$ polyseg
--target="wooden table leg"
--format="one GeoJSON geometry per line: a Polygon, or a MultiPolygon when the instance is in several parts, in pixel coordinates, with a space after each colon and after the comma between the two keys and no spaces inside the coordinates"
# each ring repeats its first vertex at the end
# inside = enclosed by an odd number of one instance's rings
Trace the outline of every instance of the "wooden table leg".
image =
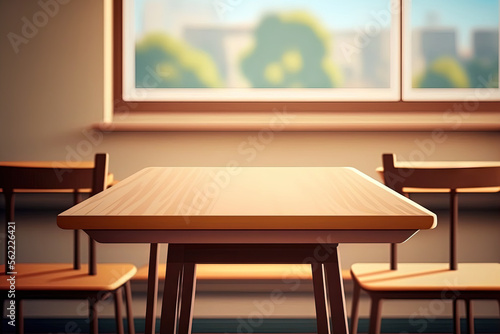
{"type": "Polygon", "coordinates": [[[317,332],[319,334],[330,334],[330,325],[329,316],[327,308],[327,291],[325,281],[324,269],[322,263],[311,263],[312,270],[312,274],[314,295],[316,312],[317,332]]]}
{"type": "Polygon", "coordinates": [[[324,263],[327,285],[328,295],[330,307],[330,312],[332,319],[332,330],[333,334],[348,334],[348,328],[345,301],[344,291],[339,258],[338,247],[336,247],[334,252],[331,255],[327,262],[324,263]]]}
{"type": "Polygon", "coordinates": [[[147,298],[146,307],[145,330],[145,334],[155,334],[156,311],[158,288],[158,261],[159,249],[157,243],[152,243],[150,246],[150,253],[148,273],[148,277],[147,298]]]}
{"type": "Polygon", "coordinates": [[[166,272],[163,295],[161,316],[160,329],[160,334],[175,334],[176,332],[177,323],[179,312],[179,304],[181,291],[180,287],[181,283],[183,266],[183,254],[184,250],[183,246],[169,244],[168,247],[166,272]]]}
{"type": "Polygon", "coordinates": [[[192,326],[193,309],[194,303],[196,284],[196,263],[184,263],[182,278],[182,289],[180,306],[179,329],[179,334],[191,334],[192,326]]]}

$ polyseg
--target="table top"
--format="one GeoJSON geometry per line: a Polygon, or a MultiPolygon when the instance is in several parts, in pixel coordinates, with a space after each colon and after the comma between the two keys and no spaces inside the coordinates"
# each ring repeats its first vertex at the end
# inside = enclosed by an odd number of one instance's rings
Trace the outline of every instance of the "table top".
{"type": "Polygon", "coordinates": [[[60,214],[57,220],[59,227],[67,229],[106,230],[284,230],[406,230],[431,229],[436,226],[436,215],[353,168],[345,167],[152,167],[141,170],[110,188],[60,214]]]}
{"type": "MultiPolygon", "coordinates": [[[[394,166],[398,168],[421,169],[430,169],[428,168],[437,169],[445,169],[468,168],[477,168],[500,167],[500,161],[419,161],[396,161],[394,166]]],[[[500,187],[479,187],[475,188],[461,188],[457,189],[457,192],[464,193],[491,193],[500,192],[500,187]]],[[[450,192],[450,189],[440,188],[403,188],[403,191],[409,193],[445,193],[450,192]]],[[[383,181],[383,174],[384,170],[382,166],[376,168],[376,170],[383,181]]]]}

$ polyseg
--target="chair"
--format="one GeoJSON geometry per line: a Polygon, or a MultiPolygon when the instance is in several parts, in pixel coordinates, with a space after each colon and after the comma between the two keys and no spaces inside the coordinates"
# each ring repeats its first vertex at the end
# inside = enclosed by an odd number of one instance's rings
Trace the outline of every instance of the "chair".
{"type": "Polygon", "coordinates": [[[86,164],[76,165],[71,168],[67,166],[54,168],[50,167],[38,167],[0,166],[0,186],[3,190],[6,206],[5,240],[6,244],[5,255],[5,266],[1,266],[0,270],[3,274],[15,276],[15,298],[12,298],[9,283],[5,277],[0,280],[0,296],[1,306],[6,301],[10,303],[15,302],[16,326],[16,333],[24,333],[23,323],[22,302],[27,299],[89,299],[89,313],[90,333],[97,333],[98,329],[97,310],[96,303],[114,295],[117,333],[123,333],[122,307],[123,291],[125,291],[126,305],[126,311],[128,319],[128,333],[135,333],[131,308],[131,295],[130,280],[136,272],[135,266],[131,264],[96,264],[95,241],[89,238],[89,265],[80,265],[79,242],[78,230],[74,234],[74,249],[73,264],[49,263],[15,263],[14,255],[7,241],[14,240],[16,248],[23,247],[23,240],[15,240],[15,235],[13,227],[15,206],[14,201],[16,191],[23,192],[27,189],[42,193],[48,190],[73,189],[75,205],[81,200],[80,189],[92,188],[91,197],[105,188],[108,171],[108,154],[96,154],[93,167],[86,164]]]}
{"type": "Polygon", "coordinates": [[[451,168],[432,166],[397,167],[394,154],[383,154],[383,174],[385,184],[400,194],[405,194],[405,191],[423,191],[419,188],[433,189],[438,188],[449,192],[450,200],[450,263],[397,263],[397,244],[391,244],[390,264],[385,263],[364,263],[354,264],[351,268],[354,290],[351,317],[351,334],[357,334],[359,297],[361,289],[371,297],[370,322],[369,333],[380,333],[382,299],[443,299],[452,300],[453,304],[454,333],[460,333],[459,300],[465,300],[466,309],[468,333],[474,333],[472,299],[492,299],[500,302],[500,263],[457,263],[457,220],[458,212],[457,189],[485,187],[496,187],[500,185],[500,167],[463,167],[451,168]]]}

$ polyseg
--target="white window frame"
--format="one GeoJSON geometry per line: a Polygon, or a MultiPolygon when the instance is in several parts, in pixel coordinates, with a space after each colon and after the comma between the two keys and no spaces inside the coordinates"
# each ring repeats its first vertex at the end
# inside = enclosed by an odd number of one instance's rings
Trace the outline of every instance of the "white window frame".
{"type": "MultiPolygon", "coordinates": [[[[135,88],[135,39],[127,36],[134,36],[134,24],[126,24],[126,22],[134,22],[133,0],[124,0],[123,15],[124,29],[123,38],[123,99],[130,101],[231,101],[260,101],[264,102],[277,101],[297,102],[312,101],[398,101],[400,97],[400,77],[400,61],[401,57],[400,36],[401,19],[400,10],[400,0],[390,0],[390,7],[386,9],[391,16],[390,43],[391,49],[390,74],[390,84],[388,88],[274,88],[269,89],[259,88],[202,88],[196,89],[190,88],[186,89],[170,88],[135,88]]],[[[370,23],[379,24],[374,17],[373,22],[366,22],[363,32],[370,39],[370,23]]]]}
{"type": "MultiPolygon", "coordinates": [[[[402,99],[405,101],[455,101],[459,100],[478,101],[491,101],[500,100],[500,86],[497,88],[412,88],[412,51],[411,10],[412,0],[403,0],[403,9],[402,40],[403,44],[402,57],[402,75],[403,79],[402,88],[402,99]]],[[[499,53],[499,64],[500,62],[500,51],[499,53]]],[[[499,33],[500,31],[500,21],[499,23],[499,33]]],[[[499,67],[499,75],[500,73],[500,65],[499,67]]]]}

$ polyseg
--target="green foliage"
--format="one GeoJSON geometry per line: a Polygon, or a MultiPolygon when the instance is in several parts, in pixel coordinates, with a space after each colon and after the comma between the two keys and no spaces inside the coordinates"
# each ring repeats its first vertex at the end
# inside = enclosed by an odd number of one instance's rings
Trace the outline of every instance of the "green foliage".
{"type": "Polygon", "coordinates": [[[442,57],[437,59],[428,67],[423,75],[415,79],[413,83],[413,87],[422,88],[466,88],[470,87],[469,79],[466,71],[460,63],[455,59],[451,57],[442,57]]]}
{"type": "Polygon", "coordinates": [[[341,76],[339,71],[329,59],[330,51],[329,47],[330,37],[326,30],[318,23],[319,21],[304,11],[296,11],[285,14],[269,14],[263,18],[254,33],[255,44],[244,54],[241,64],[242,71],[253,88],[327,88],[340,86],[341,76]]]}
{"type": "Polygon", "coordinates": [[[207,53],[193,48],[184,42],[176,40],[168,35],[160,33],[154,33],[146,36],[136,44],[136,88],[193,88],[222,87],[223,84],[214,61],[207,53]]]}
{"type": "Polygon", "coordinates": [[[467,72],[469,73],[469,77],[471,81],[471,87],[476,88],[499,88],[498,75],[498,59],[477,59],[477,58],[467,63],[467,72]]]}

